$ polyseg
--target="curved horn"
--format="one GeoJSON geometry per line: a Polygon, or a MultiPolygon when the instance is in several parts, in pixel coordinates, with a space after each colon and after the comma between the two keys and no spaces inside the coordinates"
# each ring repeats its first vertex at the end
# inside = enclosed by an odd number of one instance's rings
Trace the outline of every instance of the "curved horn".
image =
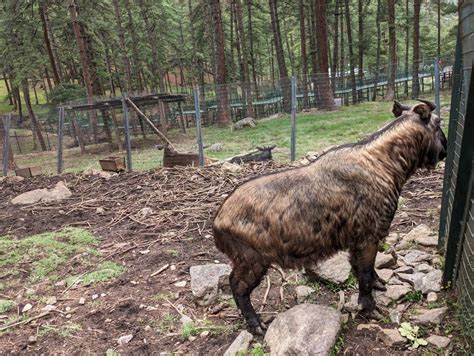
{"type": "Polygon", "coordinates": [[[411,109],[411,107],[406,105],[401,104],[401,103],[396,100],[394,100],[394,103],[392,108],[392,112],[396,118],[402,115],[403,111],[406,111],[411,109]]]}
{"type": "Polygon", "coordinates": [[[416,100],[426,104],[429,107],[431,111],[434,111],[436,109],[436,105],[432,102],[427,100],[421,99],[416,99],[416,100]]]}

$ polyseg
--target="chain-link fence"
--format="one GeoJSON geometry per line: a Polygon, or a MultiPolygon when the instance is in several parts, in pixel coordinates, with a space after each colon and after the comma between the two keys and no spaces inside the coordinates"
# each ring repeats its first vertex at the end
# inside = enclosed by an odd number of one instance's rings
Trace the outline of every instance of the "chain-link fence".
{"type": "MultiPolygon", "coordinates": [[[[32,125],[30,120],[13,116],[10,123],[9,147],[17,165],[21,168],[39,165],[44,173],[75,172],[100,168],[99,160],[107,156],[130,157],[134,171],[161,166],[163,161],[163,136],[169,137],[170,142],[178,142],[173,149],[182,152],[198,152],[200,146],[205,148],[219,138],[212,129],[216,126],[230,126],[245,118],[251,118],[255,121],[284,116],[291,116],[293,120],[288,126],[282,154],[287,158],[295,159],[295,113],[307,112],[317,115],[341,107],[365,101],[382,100],[387,93],[388,79],[384,69],[377,73],[367,71],[363,73],[338,72],[333,75],[321,74],[271,80],[259,80],[255,83],[235,83],[224,85],[205,84],[197,86],[199,90],[199,110],[197,108],[192,88],[180,88],[180,94],[129,93],[119,98],[96,97],[92,100],[85,99],[67,103],[61,106],[64,110],[62,116],[60,108],[46,108],[37,113],[38,125],[32,125]],[[204,138],[198,134],[197,117],[200,122],[204,138]],[[201,144],[197,144],[199,135],[201,144]]],[[[418,82],[421,95],[435,92],[435,62],[418,65],[418,82]]],[[[410,98],[413,78],[405,69],[398,72],[395,79],[394,98],[410,98]]],[[[249,135],[248,145],[226,149],[212,156],[216,158],[228,157],[260,145],[273,144],[267,140],[249,135]]],[[[452,68],[450,59],[443,59],[439,68],[440,89],[449,89],[452,84],[452,68]]]]}
{"type": "Polygon", "coordinates": [[[459,296],[459,316],[471,341],[474,341],[474,171],[473,167],[474,147],[474,78],[472,74],[474,66],[474,0],[461,2],[460,9],[460,22],[454,69],[454,78],[451,107],[448,143],[448,155],[446,163],[443,196],[443,202],[440,221],[440,247],[446,248],[444,278],[444,284],[455,286],[459,296]]]}

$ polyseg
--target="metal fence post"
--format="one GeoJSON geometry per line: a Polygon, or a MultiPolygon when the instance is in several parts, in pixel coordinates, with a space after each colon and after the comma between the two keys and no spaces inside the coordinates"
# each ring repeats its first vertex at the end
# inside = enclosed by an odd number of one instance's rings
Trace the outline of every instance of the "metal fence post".
{"type": "Polygon", "coordinates": [[[122,95],[122,103],[124,118],[124,124],[125,140],[125,144],[127,159],[127,168],[130,173],[132,170],[131,146],[129,128],[129,114],[128,107],[126,101],[126,95],[122,95]]]}
{"type": "Polygon", "coordinates": [[[435,111],[436,115],[440,116],[440,73],[439,62],[439,58],[436,58],[434,63],[435,87],[435,99],[436,109],[435,111]]]}
{"type": "Polygon", "coordinates": [[[57,158],[57,174],[61,174],[63,171],[64,166],[63,161],[63,146],[64,124],[64,107],[61,106],[59,109],[58,128],[58,137],[57,158]]]}
{"type": "Polygon", "coordinates": [[[291,78],[291,141],[290,154],[292,163],[295,159],[296,143],[296,108],[297,110],[296,87],[296,77],[294,76],[292,77],[291,78]]]}
{"type": "Polygon", "coordinates": [[[4,127],[4,132],[3,153],[3,166],[2,164],[3,170],[3,176],[7,176],[8,174],[9,158],[10,153],[11,155],[10,148],[10,140],[9,142],[10,136],[10,132],[11,114],[8,114],[8,115],[2,118],[4,127]]]}
{"type": "Polygon", "coordinates": [[[199,161],[199,166],[203,166],[204,164],[204,154],[203,150],[202,133],[201,124],[200,105],[199,98],[200,94],[199,87],[195,86],[193,90],[194,102],[195,110],[196,124],[198,137],[199,161]]]}

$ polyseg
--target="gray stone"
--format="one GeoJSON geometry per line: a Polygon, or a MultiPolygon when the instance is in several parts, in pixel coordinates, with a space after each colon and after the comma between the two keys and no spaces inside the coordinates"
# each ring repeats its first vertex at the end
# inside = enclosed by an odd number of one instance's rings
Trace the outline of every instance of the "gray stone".
{"type": "Polygon", "coordinates": [[[392,322],[400,325],[403,314],[403,312],[407,309],[407,305],[403,304],[398,304],[395,308],[390,310],[389,313],[389,317],[391,321],[392,322]]]}
{"type": "Polygon", "coordinates": [[[358,302],[358,298],[359,294],[357,293],[353,294],[352,294],[349,301],[344,304],[344,309],[349,312],[352,313],[356,313],[361,310],[361,307],[358,302]]]}
{"type": "Polygon", "coordinates": [[[32,204],[40,202],[48,202],[59,201],[67,198],[71,196],[72,194],[63,181],[59,181],[53,189],[38,189],[23,193],[16,197],[11,200],[11,203],[17,205],[25,205],[32,204]]]}
{"type": "Polygon", "coordinates": [[[36,343],[37,341],[37,337],[36,335],[32,335],[28,337],[28,344],[31,344],[29,345],[36,343]]]}
{"type": "Polygon", "coordinates": [[[416,324],[429,325],[439,325],[442,321],[448,310],[448,307],[440,307],[442,308],[430,309],[432,310],[424,309],[416,309],[417,315],[412,315],[410,319],[416,324]]]}
{"type": "Polygon", "coordinates": [[[399,275],[398,273],[398,278],[403,281],[409,283],[413,286],[415,290],[421,290],[422,288],[423,279],[426,275],[424,273],[404,274],[400,273],[399,275]]]}
{"type": "Polygon", "coordinates": [[[394,271],[390,269],[379,269],[375,271],[377,272],[377,273],[380,278],[381,279],[386,283],[388,282],[393,275],[394,273],[394,271]]]}
{"type": "Polygon", "coordinates": [[[397,244],[396,248],[399,250],[405,249],[409,247],[415,242],[421,238],[423,238],[427,236],[429,236],[433,233],[431,229],[426,225],[424,224],[420,224],[408,233],[402,237],[401,241],[397,244]]]}
{"type": "Polygon", "coordinates": [[[312,288],[307,286],[301,285],[300,285],[295,288],[295,290],[297,298],[297,303],[300,304],[304,302],[311,294],[315,292],[316,291],[312,288]]]}
{"type": "Polygon", "coordinates": [[[441,289],[442,275],[442,271],[438,270],[434,270],[425,275],[422,281],[421,291],[425,294],[431,292],[439,292],[441,289]]]}
{"type": "Polygon", "coordinates": [[[413,267],[409,266],[402,266],[398,268],[393,271],[398,274],[399,273],[410,274],[414,272],[414,271],[413,267]]]}
{"type": "Polygon", "coordinates": [[[198,304],[203,305],[208,305],[216,299],[219,293],[221,287],[228,284],[228,280],[231,270],[230,266],[223,264],[209,264],[207,265],[193,266],[190,268],[191,284],[192,293],[197,300],[198,304]]]}
{"type": "Polygon", "coordinates": [[[239,353],[246,354],[247,349],[248,351],[249,346],[253,339],[253,335],[247,331],[243,330],[232,343],[226,351],[225,350],[224,356],[233,356],[239,353]]]}
{"type": "Polygon", "coordinates": [[[329,355],[336,340],[341,327],[341,314],[333,308],[321,305],[305,304],[300,304],[278,315],[269,327],[265,337],[265,342],[269,347],[272,355],[281,355],[285,354],[300,355],[329,355]]]}
{"type": "Polygon", "coordinates": [[[396,277],[393,277],[389,280],[388,285],[402,285],[405,283],[396,277]]]}
{"type": "Polygon", "coordinates": [[[437,301],[438,297],[437,293],[433,292],[429,292],[427,295],[427,301],[428,303],[432,303],[437,301]]]}
{"type": "Polygon", "coordinates": [[[450,344],[451,340],[450,338],[442,336],[436,335],[431,335],[425,340],[429,343],[439,348],[445,348],[450,344]]]}
{"type": "Polygon", "coordinates": [[[406,341],[400,334],[398,330],[394,329],[382,329],[379,333],[379,335],[382,341],[389,347],[397,347],[405,345],[406,341]]]}
{"type": "Polygon", "coordinates": [[[406,264],[414,266],[415,264],[423,262],[428,261],[432,259],[432,255],[426,253],[422,251],[416,250],[411,250],[406,253],[404,257],[404,261],[406,264]]]}
{"type": "Polygon", "coordinates": [[[357,331],[366,330],[371,330],[380,331],[381,329],[381,328],[378,324],[370,323],[368,324],[361,324],[357,325],[356,329],[357,331]]]}
{"type": "Polygon", "coordinates": [[[126,344],[130,342],[133,338],[133,334],[128,334],[126,335],[120,336],[118,339],[118,344],[121,346],[126,344]]]}
{"type": "Polygon", "coordinates": [[[434,269],[433,267],[426,263],[421,263],[423,264],[420,264],[415,267],[415,271],[417,272],[426,273],[433,271],[434,269]]]}
{"type": "Polygon", "coordinates": [[[339,252],[339,253],[324,261],[316,266],[307,269],[307,273],[311,275],[314,274],[319,278],[328,281],[341,284],[345,282],[348,278],[351,271],[351,266],[349,262],[349,254],[346,252],[339,252]]]}
{"type": "Polygon", "coordinates": [[[222,151],[224,147],[222,143],[215,143],[213,144],[207,148],[208,151],[213,152],[218,152],[222,151]]]}
{"type": "Polygon", "coordinates": [[[253,118],[249,117],[237,121],[233,126],[233,129],[240,130],[238,129],[243,129],[244,127],[248,127],[252,128],[256,127],[256,124],[253,118]]]}
{"type": "Polygon", "coordinates": [[[229,173],[239,173],[242,169],[242,167],[240,165],[228,162],[224,162],[221,167],[221,169],[229,173]]]}
{"type": "Polygon", "coordinates": [[[385,242],[391,246],[395,245],[398,241],[400,237],[399,233],[395,232],[392,232],[385,238],[385,242]]]}
{"type": "Polygon", "coordinates": [[[411,288],[407,286],[403,285],[393,285],[387,287],[387,291],[383,292],[385,295],[387,297],[394,301],[398,300],[404,296],[409,292],[411,291],[411,288]]]}
{"type": "Polygon", "coordinates": [[[395,254],[393,253],[387,254],[378,252],[376,257],[375,264],[375,268],[380,269],[388,268],[393,267],[396,265],[397,259],[395,254]]]}
{"type": "Polygon", "coordinates": [[[438,237],[434,235],[432,236],[421,237],[415,241],[420,245],[428,247],[434,247],[438,246],[438,237]]]}

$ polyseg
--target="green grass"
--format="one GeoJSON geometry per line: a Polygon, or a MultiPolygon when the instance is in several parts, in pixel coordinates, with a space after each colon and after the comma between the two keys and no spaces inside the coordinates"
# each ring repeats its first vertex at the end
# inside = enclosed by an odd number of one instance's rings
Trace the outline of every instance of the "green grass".
{"type": "Polygon", "coordinates": [[[0,299],[0,313],[4,313],[10,311],[15,305],[15,303],[13,301],[0,299]]]}
{"type": "Polygon", "coordinates": [[[211,335],[215,335],[226,334],[231,333],[238,330],[240,326],[239,324],[225,325],[217,325],[210,322],[206,320],[199,322],[190,322],[183,325],[181,331],[181,336],[184,340],[191,336],[195,336],[205,331],[209,331],[211,335]]]}
{"type": "Polygon", "coordinates": [[[81,330],[82,330],[82,326],[79,324],[70,322],[59,326],[44,325],[40,326],[38,333],[39,336],[55,335],[66,338],[81,330]]]}
{"type": "Polygon", "coordinates": [[[82,285],[89,285],[107,281],[111,280],[117,277],[122,274],[125,270],[124,266],[108,261],[106,261],[99,265],[97,269],[85,275],[82,279],[82,285]]]}
{"type": "Polygon", "coordinates": [[[53,274],[58,267],[66,262],[70,256],[79,252],[84,252],[94,255],[99,253],[93,248],[98,244],[98,240],[86,230],[75,228],[67,228],[60,231],[43,233],[31,236],[21,239],[16,239],[10,236],[4,236],[0,237],[0,267],[16,271],[19,268],[23,266],[31,266],[31,270],[29,274],[29,279],[33,282],[47,278],[53,280],[57,277],[53,274]]]}
{"type": "MultiPolygon", "coordinates": [[[[0,115],[11,112],[13,112],[13,106],[9,106],[7,87],[6,89],[5,82],[2,75],[0,82],[0,115]]],[[[36,103],[33,89],[30,85],[30,96],[34,112],[35,111],[44,111],[44,104],[46,104],[46,95],[45,91],[38,88],[36,89],[38,97],[38,101],[39,105],[36,105],[36,103]]],[[[23,104],[23,94],[20,89],[20,93],[21,99],[23,104]]],[[[26,107],[22,104],[22,108],[26,114],[26,107]]]]}

